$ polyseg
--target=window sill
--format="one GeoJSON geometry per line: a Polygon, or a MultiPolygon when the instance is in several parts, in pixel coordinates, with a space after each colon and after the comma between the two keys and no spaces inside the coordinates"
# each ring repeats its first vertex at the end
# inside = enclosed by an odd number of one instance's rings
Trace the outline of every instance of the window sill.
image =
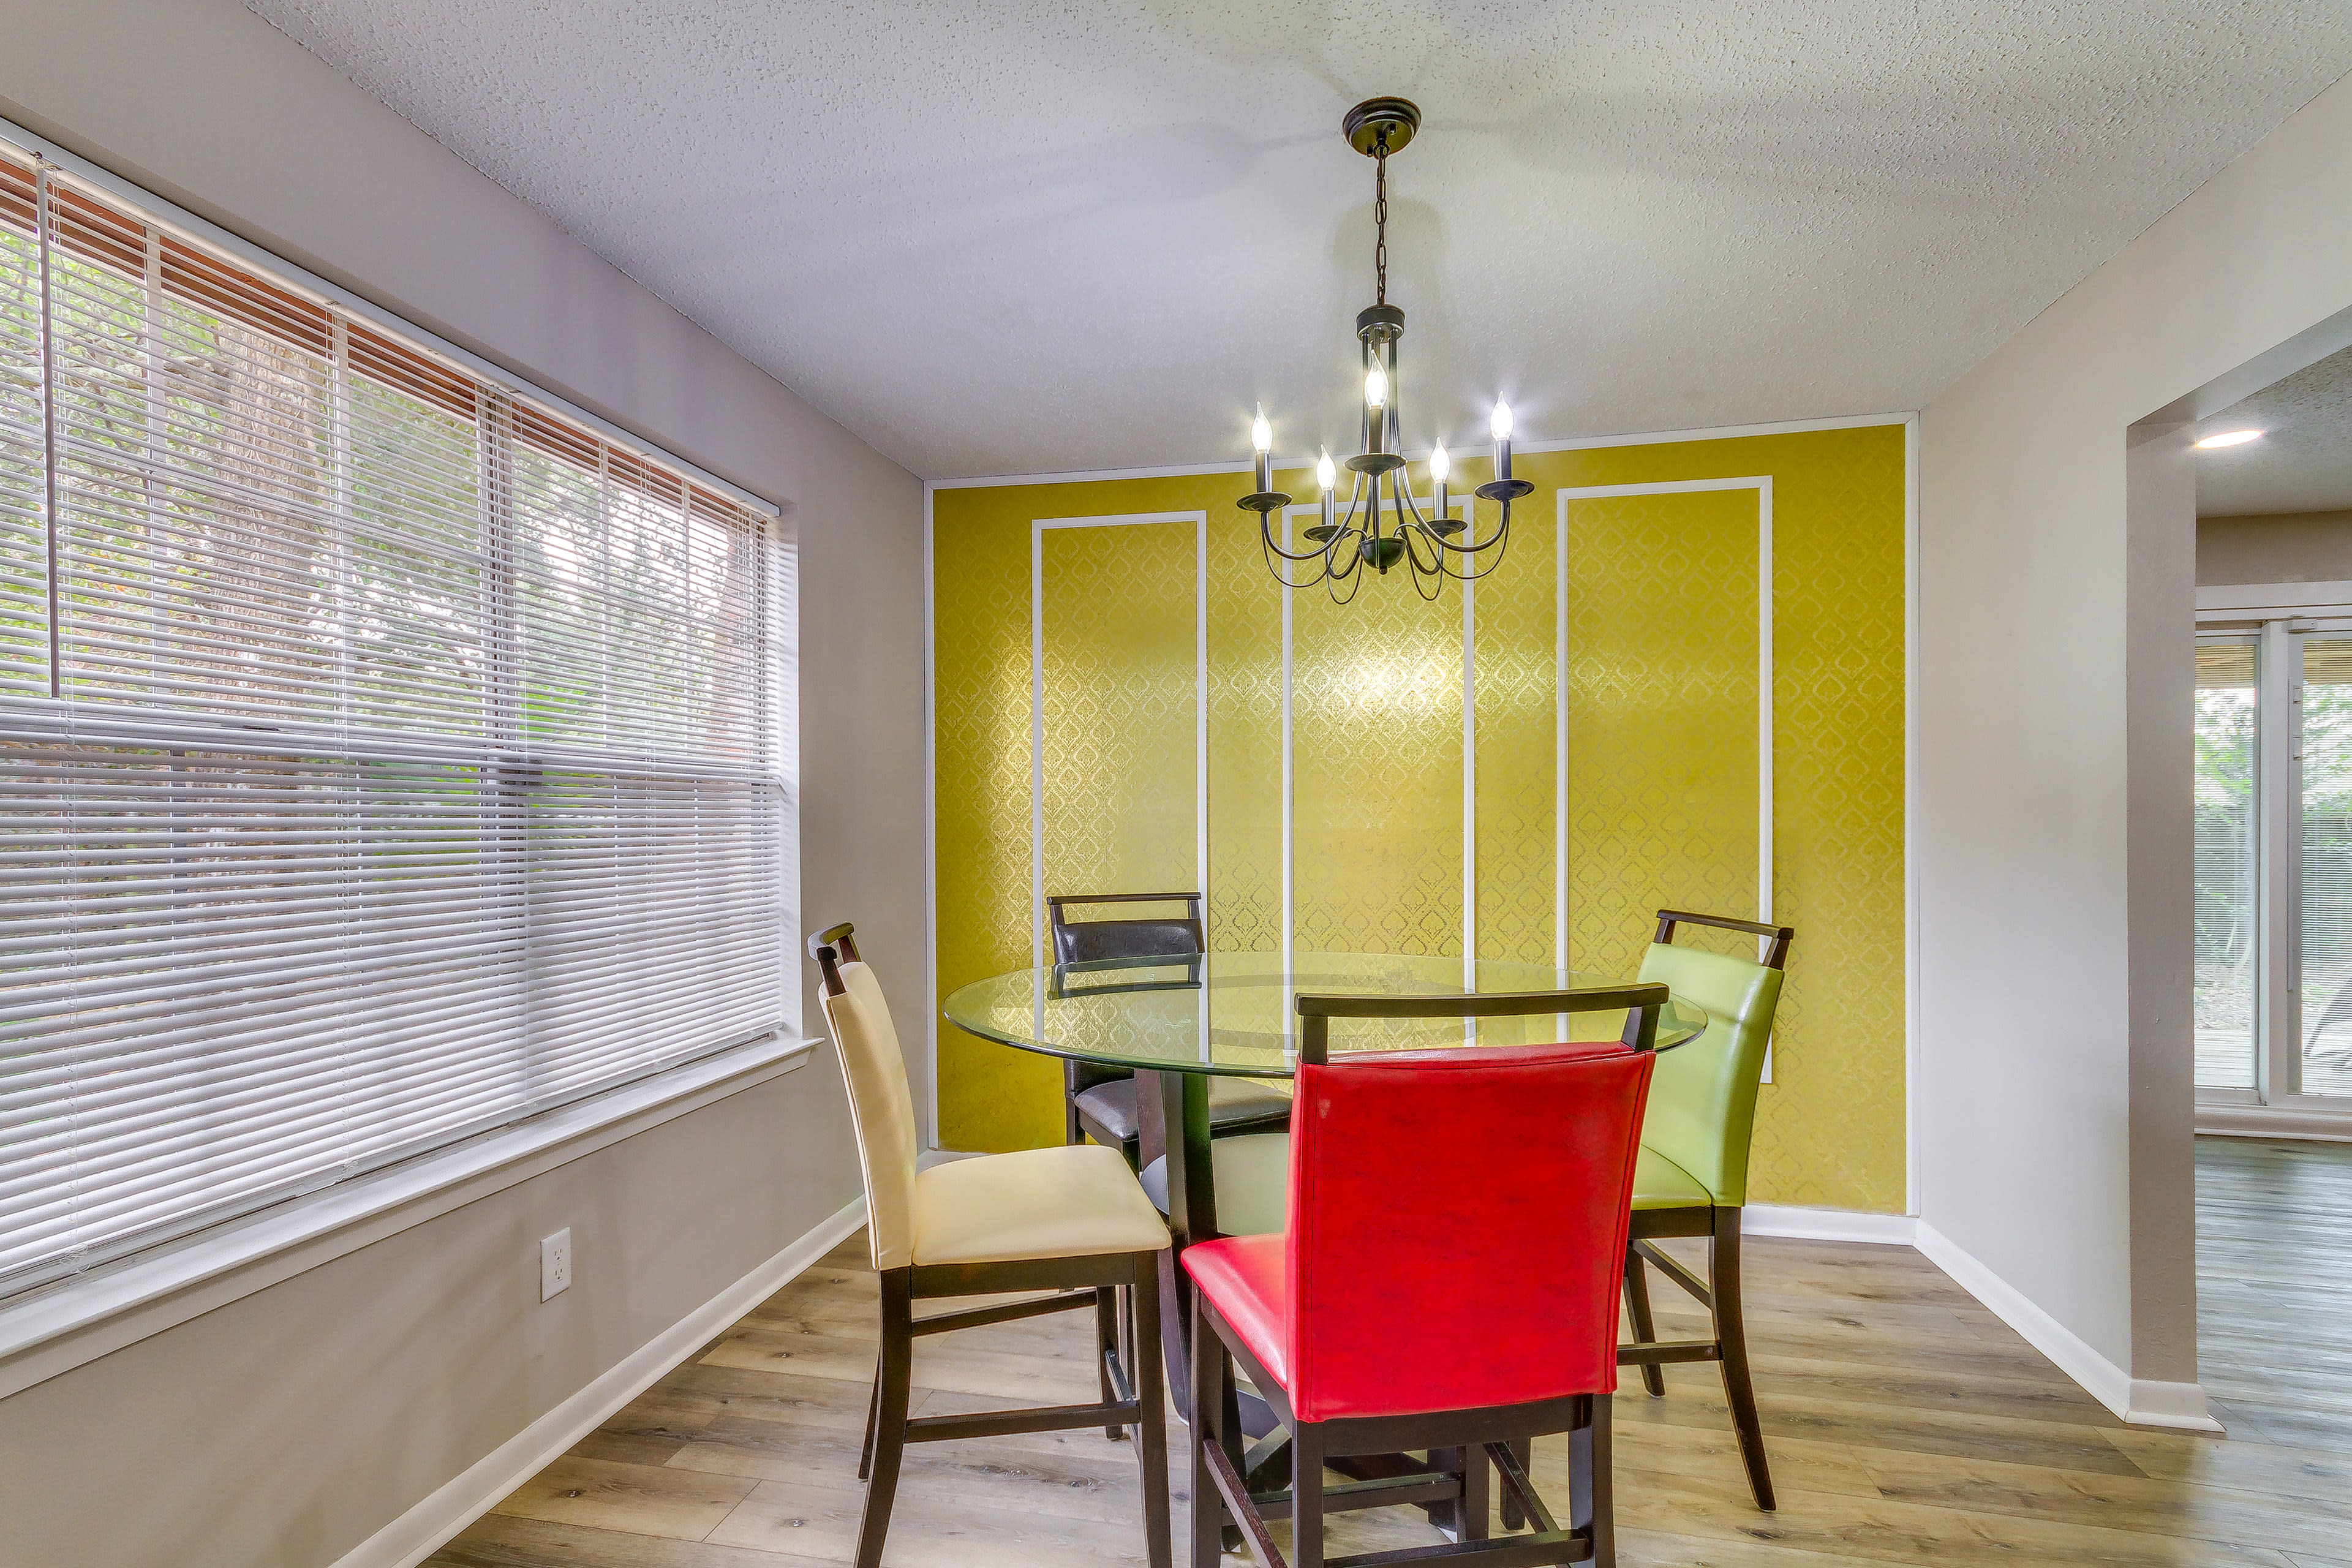
{"type": "Polygon", "coordinates": [[[773,1038],[751,1042],[286,1203],[0,1306],[0,1397],[6,1396],[122,1347],[801,1066],[816,1042],[811,1039],[773,1038]]]}
{"type": "Polygon", "coordinates": [[[2340,1107],[2269,1106],[2258,1104],[2218,1103],[2201,1100],[2195,1110],[2195,1131],[2199,1135],[2352,1142],[2352,1103],[2339,1103],[2340,1107]]]}

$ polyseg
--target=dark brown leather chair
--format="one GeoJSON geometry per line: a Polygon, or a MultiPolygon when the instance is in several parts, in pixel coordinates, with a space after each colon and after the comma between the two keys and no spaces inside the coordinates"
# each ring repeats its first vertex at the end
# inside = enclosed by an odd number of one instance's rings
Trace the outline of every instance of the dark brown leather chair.
{"type": "MultiPolygon", "coordinates": [[[[1202,895],[1197,892],[1055,896],[1046,900],[1056,965],[1140,957],[1197,958],[1205,952],[1202,895]],[[1181,906],[1184,913],[1081,920],[1068,918],[1071,906],[1181,906]]],[[[1066,1060],[1066,1143],[1095,1142],[1120,1150],[1131,1165],[1139,1163],[1140,1125],[1136,1084],[1131,1071],[1066,1060]]],[[[1292,1100],[1281,1089],[1255,1079],[1221,1078],[1211,1079],[1210,1110],[1213,1136],[1243,1131],[1261,1132],[1287,1126],[1292,1100]]]]}

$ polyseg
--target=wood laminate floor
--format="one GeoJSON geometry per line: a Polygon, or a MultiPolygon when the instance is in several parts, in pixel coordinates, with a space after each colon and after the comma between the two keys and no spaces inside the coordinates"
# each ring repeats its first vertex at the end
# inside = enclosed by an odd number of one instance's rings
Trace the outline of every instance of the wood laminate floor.
{"type": "MultiPolygon", "coordinates": [[[[1633,1383],[1615,1398],[1621,1563],[1706,1568],[1843,1568],[1867,1563],[2116,1568],[2352,1568],[2352,1146],[2200,1141],[2204,1374],[2232,1431],[2222,1440],[2125,1426],[1927,1261],[1907,1248],[1759,1240],[1748,1244],[1750,1333],[1780,1510],[1766,1516],[1750,1506],[1714,1370],[1670,1368],[1666,1398],[1652,1401],[1633,1383]]],[[[849,1561],[860,1504],[855,1464],[874,1358],[875,1287],[860,1236],[773,1297],[509,1498],[429,1561],[446,1568],[761,1568],[849,1561]]],[[[895,1568],[1040,1568],[1143,1562],[1136,1473],[1129,1447],[1089,1432],[921,1446],[909,1449],[886,1561],[895,1568]]],[[[914,1409],[944,1414],[1001,1402],[1078,1403],[1095,1398],[1089,1321],[1072,1314],[919,1342],[914,1409]]],[[[1415,1510],[1335,1521],[1333,1553],[1436,1541],[1415,1510]]],[[[1564,1504],[1563,1442],[1538,1445],[1538,1485],[1564,1504]]],[[[1182,1426],[1171,1440],[1180,1537],[1186,1509],[1182,1426]]],[[[1666,1337],[1700,1326],[1695,1318],[1660,1322],[1666,1337]]]]}

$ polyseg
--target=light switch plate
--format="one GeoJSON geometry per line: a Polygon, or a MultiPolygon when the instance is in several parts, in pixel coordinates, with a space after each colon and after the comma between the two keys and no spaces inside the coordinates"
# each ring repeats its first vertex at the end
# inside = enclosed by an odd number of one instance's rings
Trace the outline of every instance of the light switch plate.
{"type": "Polygon", "coordinates": [[[567,1227],[541,1239],[541,1300],[545,1301],[567,1289],[572,1281],[572,1236],[567,1227]]]}

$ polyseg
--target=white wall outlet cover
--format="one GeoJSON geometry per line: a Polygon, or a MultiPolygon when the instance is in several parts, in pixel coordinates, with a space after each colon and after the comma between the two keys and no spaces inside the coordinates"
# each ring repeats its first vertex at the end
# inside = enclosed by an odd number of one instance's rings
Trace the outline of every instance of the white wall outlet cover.
{"type": "Polygon", "coordinates": [[[572,1236],[567,1227],[541,1239],[540,1247],[542,1302],[569,1288],[572,1281],[572,1236]]]}

